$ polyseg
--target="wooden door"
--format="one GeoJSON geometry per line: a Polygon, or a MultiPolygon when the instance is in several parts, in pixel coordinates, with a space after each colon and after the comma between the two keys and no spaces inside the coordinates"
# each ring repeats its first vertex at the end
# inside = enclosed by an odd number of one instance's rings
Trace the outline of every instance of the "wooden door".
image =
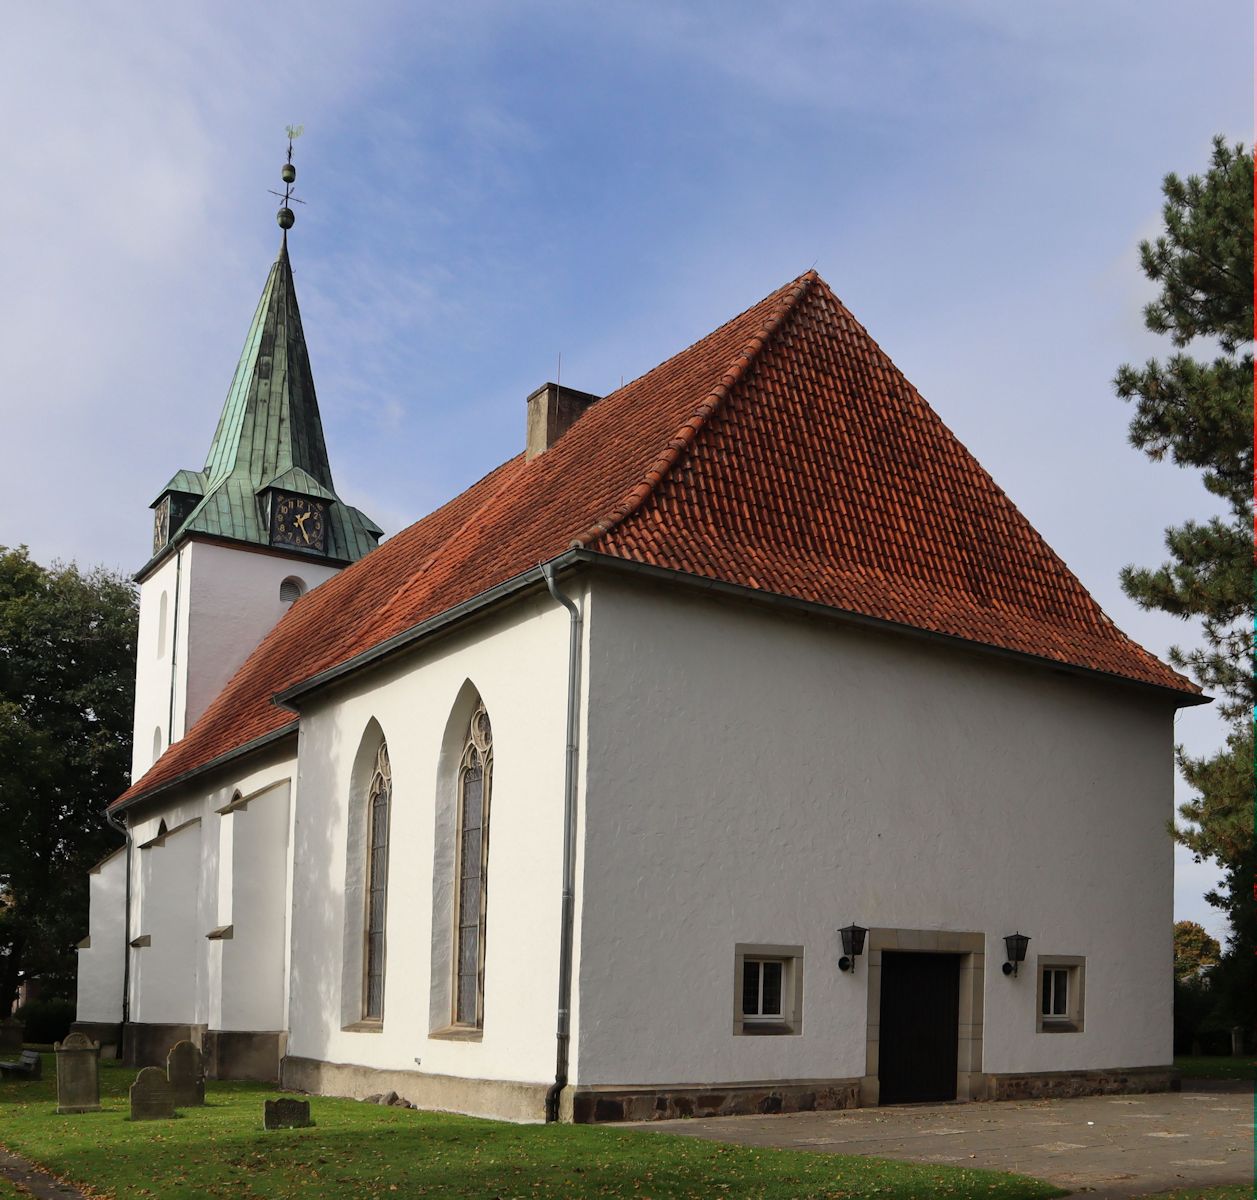
{"type": "Polygon", "coordinates": [[[879,1043],[879,1095],[881,1104],[955,1100],[957,1082],[959,955],[883,951],[882,958],[879,1043]]]}

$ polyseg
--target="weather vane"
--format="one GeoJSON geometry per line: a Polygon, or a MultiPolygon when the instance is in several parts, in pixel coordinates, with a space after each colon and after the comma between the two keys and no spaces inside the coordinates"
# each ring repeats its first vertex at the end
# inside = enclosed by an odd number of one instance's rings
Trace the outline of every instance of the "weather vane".
{"type": "Polygon", "coordinates": [[[292,162],[293,143],[303,132],[303,125],[288,125],[286,129],[288,140],[287,159],[281,170],[281,177],[286,186],[283,194],[270,189],[270,194],[280,197],[283,203],[277,213],[277,222],[285,234],[295,224],[295,215],[290,206],[290,202],[306,203],[293,194],[293,187],[296,177],[296,169],[292,162]]]}

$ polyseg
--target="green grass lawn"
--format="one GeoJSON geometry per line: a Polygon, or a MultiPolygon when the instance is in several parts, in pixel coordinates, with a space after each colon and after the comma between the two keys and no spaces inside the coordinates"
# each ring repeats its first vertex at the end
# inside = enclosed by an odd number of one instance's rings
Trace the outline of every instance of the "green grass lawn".
{"type": "Polygon", "coordinates": [[[1252,1056],[1180,1056],[1175,1058],[1174,1064],[1184,1079],[1196,1078],[1211,1079],[1236,1079],[1253,1080],[1257,1074],[1257,1059],[1252,1056]]]}
{"type": "Polygon", "coordinates": [[[126,1091],[135,1073],[110,1064],[102,1065],[102,1112],[75,1116],[55,1116],[55,1064],[47,1057],[44,1082],[0,1082],[0,1144],[101,1197],[195,1200],[205,1197],[329,1200],[401,1199],[405,1197],[547,1200],[562,1197],[721,1200],[824,1200],[844,1198],[979,1197],[997,1200],[1062,1196],[1066,1193],[1043,1182],[994,1172],[894,1163],[866,1158],[732,1147],[693,1139],[604,1127],[524,1126],[311,1097],[315,1128],[265,1133],[261,1127],[262,1100],[275,1091],[256,1084],[210,1083],[205,1107],[188,1109],[175,1121],[130,1122],[126,1091]]]}

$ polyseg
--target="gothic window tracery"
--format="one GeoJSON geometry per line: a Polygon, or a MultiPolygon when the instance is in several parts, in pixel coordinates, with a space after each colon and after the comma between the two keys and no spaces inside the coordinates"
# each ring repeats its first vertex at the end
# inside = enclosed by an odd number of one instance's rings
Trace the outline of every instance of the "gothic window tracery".
{"type": "Polygon", "coordinates": [[[454,1024],[479,1029],[483,1022],[485,933],[489,820],[493,759],[492,729],[484,704],[479,702],[470,720],[460,764],[458,780],[457,864],[455,874],[455,953],[454,1024]]]}
{"type": "Polygon", "coordinates": [[[368,1020],[383,1020],[386,911],[391,790],[391,768],[386,744],[382,742],[378,750],[367,794],[366,813],[368,825],[367,838],[366,915],[364,947],[364,988],[363,1017],[368,1020]]]}

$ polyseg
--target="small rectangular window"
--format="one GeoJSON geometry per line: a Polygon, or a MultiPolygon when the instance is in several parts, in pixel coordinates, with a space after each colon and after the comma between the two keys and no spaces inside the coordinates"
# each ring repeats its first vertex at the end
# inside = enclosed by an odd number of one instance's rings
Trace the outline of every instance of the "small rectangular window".
{"type": "Polygon", "coordinates": [[[1037,1028],[1039,1032],[1080,1032],[1083,1026],[1083,975],[1085,959],[1075,956],[1044,956],[1039,959],[1039,999],[1037,1028]]]}
{"type": "Polygon", "coordinates": [[[737,982],[734,1022],[734,1034],[761,1033],[793,1034],[801,1031],[802,999],[802,947],[741,944],[735,947],[735,978],[737,982]]]}
{"type": "Polygon", "coordinates": [[[781,1007],[783,974],[786,964],[781,960],[763,960],[747,958],[744,962],[743,977],[742,1011],[744,1019],[749,1021],[782,1020],[783,1016],[781,1007]]]}

